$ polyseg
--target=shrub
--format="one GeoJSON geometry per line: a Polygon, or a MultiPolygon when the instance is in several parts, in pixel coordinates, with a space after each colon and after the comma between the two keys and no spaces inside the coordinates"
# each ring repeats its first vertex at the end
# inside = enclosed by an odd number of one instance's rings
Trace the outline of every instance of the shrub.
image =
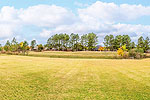
{"type": "Polygon", "coordinates": [[[39,45],[38,46],[38,51],[40,51],[41,52],[44,48],[42,44],[41,44],[39,45]]]}
{"type": "Polygon", "coordinates": [[[142,48],[138,48],[134,50],[136,50],[136,52],[140,53],[144,53],[144,50],[142,48]]]}
{"type": "Polygon", "coordinates": [[[120,48],[117,50],[117,54],[123,56],[124,55],[124,51],[120,48]]]}
{"type": "Polygon", "coordinates": [[[138,49],[138,48],[134,49],[131,49],[129,52],[129,57],[132,58],[140,59],[141,58],[145,58],[144,50],[141,48],[138,49]]]}
{"type": "Polygon", "coordinates": [[[128,52],[127,54],[128,49],[126,49],[126,45],[121,46],[123,47],[118,48],[117,53],[119,55],[126,59],[128,58],[128,52]]]}
{"type": "Polygon", "coordinates": [[[100,51],[104,51],[104,47],[99,47],[98,50],[100,51]]]}
{"type": "Polygon", "coordinates": [[[129,57],[128,52],[126,51],[124,51],[123,58],[128,59],[129,57]]]}
{"type": "Polygon", "coordinates": [[[3,50],[1,46],[0,49],[1,52],[3,50]]]}
{"type": "Polygon", "coordinates": [[[135,49],[131,49],[129,52],[129,57],[134,58],[136,58],[136,53],[135,49]]]}

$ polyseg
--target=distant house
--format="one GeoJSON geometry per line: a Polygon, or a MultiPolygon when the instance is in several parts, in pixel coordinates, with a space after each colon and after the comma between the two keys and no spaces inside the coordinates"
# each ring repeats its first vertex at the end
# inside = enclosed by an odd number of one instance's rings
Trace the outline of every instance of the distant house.
{"type": "Polygon", "coordinates": [[[66,48],[65,47],[61,47],[62,51],[66,51],[66,48]]]}
{"type": "Polygon", "coordinates": [[[99,47],[101,47],[101,45],[97,45],[95,49],[95,51],[98,51],[99,47]]]}
{"type": "Polygon", "coordinates": [[[45,47],[44,50],[45,51],[49,50],[49,48],[47,47],[45,47]]]}
{"type": "Polygon", "coordinates": [[[32,49],[35,51],[38,51],[38,46],[36,46],[32,49]]]}
{"type": "Polygon", "coordinates": [[[55,48],[50,49],[53,51],[57,51],[57,49],[55,48]]]}
{"type": "Polygon", "coordinates": [[[67,48],[67,51],[72,51],[72,48],[67,48]]]}
{"type": "Polygon", "coordinates": [[[150,49],[146,51],[146,53],[150,53],[150,49]]]}

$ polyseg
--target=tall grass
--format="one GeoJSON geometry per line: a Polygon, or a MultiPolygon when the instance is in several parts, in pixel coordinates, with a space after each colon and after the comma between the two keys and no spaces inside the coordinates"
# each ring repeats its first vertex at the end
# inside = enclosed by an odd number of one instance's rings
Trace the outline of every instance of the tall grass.
{"type": "Polygon", "coordinates": [[[56,51],[58,52],[54,51],[49,51],[45,52],[29,52],[28,56],[43,57],[59,58],[81,58],[96,59],[119,59],[123,57],[118,56],[116,52],[103,52],[89,51],[84,51],[80,52],[82,51],[76,52],[66,52],[56,51]]]}
{"type": "MultiPolygon", "coordinates": [[[[73,52],[57,51],[47,51],[39,52],[29,51],[27,55],[26,53],[25,55],[21,53],[15,52],[9,52],[4,54],[15,55],[21,55],[26,56],[39,57],[43,57],[58,58],[69,58],[84,59],[82,58],[91,59],[122,59],[124,58],[118,55],[117,56],[117,52],[110,52],[112,51],[107,52],[93,51],[83,51],[73,52]]],[[[146,56],[146,58],[150,58],[150,54],[145,54],[146,56]]]]}

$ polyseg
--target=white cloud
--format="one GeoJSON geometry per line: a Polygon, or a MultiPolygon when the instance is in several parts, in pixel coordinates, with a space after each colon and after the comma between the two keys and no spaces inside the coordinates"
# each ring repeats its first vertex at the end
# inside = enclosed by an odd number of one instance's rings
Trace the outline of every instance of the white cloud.
{"type": "Polygon", "coordinates": [[[85,22],[89,21],[90,19],[93,22],[98,22],[96,21],[103,23],[101,22],[107,23],[105,22],[113,23],[113,22],[134,20],[142,16],[149,15],[150,15],[150,7],[146,7],[141,5],[131,5],[125,4],[117,5],[113,3],[106,3],[98,1],[97,2],[86,8],[82,9],[78,9],[79,15],[80,18],[85,22]]]}
{"type": "Polygon", "coordinates": [[[57,6],[53,5],[49,6],[51,5],[36,5],[38,6],[33,6],[26,9],[22,10],[21,14],[19,16],[22,20],[24,23],[38,26],[45,27],[54,27],[64,24],[72,24],[75,20],[75,15],[70,11],[62,7],[57,6]]]}
{"type": "Polygon", "coordinates": [[[14,25],[6,24],[0,24],[0,36],[1,38],[8,37],[13,35],[13,31],[14,32],[16,27],[14,25]]]}
{"type": "MultiPolygon", "coordinates": [[[[36,26],[40,28],[43,27],[54,28],[60,25],[64,24],[69,25],[75,22],[76,18],[74,14],[70,11],[69,10],[62,7],[57,6],[53,5],[36,5],[38,6],[33,6],[26,9],[16,9],[13,7],[5,6],[0,9],[0,38],[9,37],[11,37],[13,35],[19,34],[17,31],[21,29],[20,28],[26,25],[32,25],[36,26]]],[[[20,34],[21,35],[21,32],[20,34]]]]}
{"type": "Polygon", "coordinates": [[[3,7],[0,11],[0,38],[5,38],[6,36],[6,38],[11,36],[19,29],[21,25],[20,24],[20,19],[18,18],[19,12],[18,10],[14,9],[14,7],[4,6],[6,7],[3,7]]]}
{"type": "MultiPolygon", "coordinates": [[[[116,35],[121,34],[129,34],[134,40],[136,36],[137,38],[141,35],[146,36],[150,36],[150,25],[142,25],[120,24],[121,21],[121,23],[134,20],[139,20],[137,19],[143,16],[150,16],[150,7],[146,7],[141,5],[131,5],[125,4],[117,5],[113,3],[106,3],[98,1],[97,2],[91,5],[89,5],[83,8],[78,9],[76,14],[75,14],[70,10],[63,7],[58,6],[54,5],[39,5],[33,6],[23,9],[16,9],[13,7],[5,6],[1,8],[0,13],[0,38],[9,38],[13,36],[18,36],[18,34],[21,38],[22,33],[19,33],[19,31],[22,27],[26,27],[26,25],[33,26],[34,26],[40,29],[39,30],[43,29],[42,32],[36,34],[42,37],[47,38],[51,35],[58,33],[76,33],[83,34],[87,33],[92,32],[96,33],[101,38],[107,34],[112,34],[116,35]]],[[[76,3],[76,5],[80,6],[85,4],[76,3]]],[[[32,38],[36,38],[34,37],[29,37],[32,38]]],[[[28,34],[25,35],[28,36],[28,34]]]]}
{"type": "Polygon", "coordinates": [[[96,33],[99,37],[103,37],[108,34],[119,35],[127,34],[131,36],[132,37],[146,36],[150,36],[150,25],[138,25],[122,24],[108,24],[102,25],[104,24],[97,26],[99,25],[91,27],[90,25],[79,24],[75,24],[71,26],[66,25],[62,26],[60,26],[52,30],[48,30],[44,29],[41,33],[40,35],[43,37],[47,37],[46,38],[54,34],[59,33],[74,33],[85,34],[91,32],[92,32],[96,33]]]}
{"type": "Polygon", "coordinates": [[[52,31],[50,31],[45,29],[44,28],[40,34],[41,37],[45,37],[46,38],[52,34],[52,31]]]}
{"type": "Polygon", "coordinates": [[[0,14],[0,23],[17,23],[21,20],[18,18],[19,12],[19,10],[17,10],[13,7],[5,6],[2,8],[1,7],[0,14]]]}

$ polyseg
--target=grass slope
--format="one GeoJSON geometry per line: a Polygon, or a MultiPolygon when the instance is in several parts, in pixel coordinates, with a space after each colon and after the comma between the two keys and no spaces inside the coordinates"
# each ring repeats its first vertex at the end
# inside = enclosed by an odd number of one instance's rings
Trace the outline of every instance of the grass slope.
{"type": "Polygon", "coordinates": [[[98,100],[102,99],[113,100],[150,100],[150,59],[136,60],[122,60],[100,59],[72,59],[50,58],[39,57],[17,56],[8,56],[1,55],[0,58],[0,100],[98,100]]]}

